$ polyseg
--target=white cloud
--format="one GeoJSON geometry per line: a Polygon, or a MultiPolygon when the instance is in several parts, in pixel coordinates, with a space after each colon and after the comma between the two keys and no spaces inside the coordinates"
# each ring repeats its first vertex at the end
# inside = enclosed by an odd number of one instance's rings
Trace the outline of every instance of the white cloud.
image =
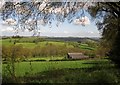
{"type": "Polygon", "coordinates": [[[45,21],[42,19],[40,20],[38,20],[37,23],[43,25],[44,26],[45,25],[45,21]]]}
{"type": "Polygon", "coordinates": [[[4,5],[5,1],[6,0],[0,0],[0,10],[3,5],[4,5]]]}
{"type": "Polygon", "coordinates": [[[17,23],[14,19],[10,18],[8,19],[7,19],[1,23],[4,25],[11,25],[12,26],[17,24],[17,23]]]}
{"type": "Polygon", "coordinates": [[[83,37],[100,37],[100,36],[97,32],[93,31],[81,31],[79,32],[74,34],[74,36],[83,37]]]}
{"type": "Polygon", "coordinates": [[[5,27],[7,28],[2,28],[1,31],[4,32],[13,32],[14,31],[12,27],[5,27]]]}
{"type": "Polygon", "coordinates": [[[92,31],[87,31],[89,32],[87,33],[94,34],[94,32],[92,31]]]}
{"type": "Polygon", "coordinates": [[[79,19],[75,19],[73,22],[73,24],[78,25],[89,25],[90,23],[90,21],[88,17],[86,16],[84,17],[83,17],[79,19]]]}
{"type": "Polygon", "coordinates": [[[69,32],[68,31],[64,31],[63,33],[68,34],[69,32]]]}
{"type": "Polygon", "coordinates": [[[62,12],[62,8],[60,6],[59,8],[55,8],[54,11],[54,13],[58,14],[62,12]]]}
{"type": "Polygon", "coordinates": [[[45,8],[46,4],[47,3],[43,1],[41,5],[39,7],[40,12],[41,11],[45,8]]]}
{"type": "Polygon", "coordinates": [[[82,21],[81,23],[79,19],[75,19],[73,23],[76,25],[81,25],[82,23],[82,21]]]}

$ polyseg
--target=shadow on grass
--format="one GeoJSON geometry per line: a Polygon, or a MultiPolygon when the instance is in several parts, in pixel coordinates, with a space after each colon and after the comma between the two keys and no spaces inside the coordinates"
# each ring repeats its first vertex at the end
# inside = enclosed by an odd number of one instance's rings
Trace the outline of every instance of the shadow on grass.
{"type": "Polygon", "coordinates": [[[96,62],[88,62],[83,64],[94,64],[93,67],[87,68],[73,68],[57,69],[51,70],[38,73],[34,74],[31,75],[27,74],[23,77],[17,77],[17,82],[16,81],[12,81],[12,78],[8,78],[8,77],[3,79],[3,83],[18,83],[18,82],[20,83],[27,84],[27,83],[31,84],[35,83],[33,84],[44,84],[48,83],[49,84],[53,84],[51,85],[55,84],[55,85],[59,83],[78,84],[76,83],[81,84],[91,84],[93,83],[99,85],[119,85],[120,83],[120,69],[114,66],[112,63],[104,61],[105,62],[100,62],[96,61],[98,62],[94,61],[96,62]]]}

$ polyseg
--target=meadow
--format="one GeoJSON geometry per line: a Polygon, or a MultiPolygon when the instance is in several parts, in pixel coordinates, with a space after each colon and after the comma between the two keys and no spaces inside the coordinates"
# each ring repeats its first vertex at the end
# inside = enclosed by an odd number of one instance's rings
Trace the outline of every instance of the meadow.
{"type": "Polygon", "coordinates": [[[39,45],[40,46],[44,46],[49,43],[56,45],[57,45],[61,46],[66,44],[70,46],[71,47],[76,46],[74,45],[79,45],[79,47],[83,49],[88,49],[86,48],[90,49],[88,48],[93,49],[95,49],[89,46],[87,45],[89,44],[85,44],[83,43],[79,44],[78,42],[70,41],[60,41],[56,40],[58,41],[54,40],[46,40],[43,38],[29,37],[31,38],[27,37],[26,38],[22,37],[24,38],[9,38],[0,40],[0,44],[7,46],[13,45],[16,41],[16,45],[23,45],[23,46],[28,48],[32,48],[39,45]]]}
{"type": "Polygon", "coordinates": [[[85,60],[67,61],[52,61],[32,62],[21,62],[15,63],[15,71],[16,81],[12,79],[11,78],[5,70],[7,66],[6,64],[3,64],[3,83],[7,83],[5,82],[12,83],[19,83],[17,82],[24,83],[40,83],[38,84],[47,83],[55,84],[58,83],[75,83],[73,84],[80,83],[94,83],[102,85],[108,84],[110,85],[117,84],[119,85],[120,79],[119,73],[120,69],[116,68],[115,64],[110,61],[106,59],[99,59],[95,60],[91,59],[93,60],[85,60]]]}
{"type": "Polygon", "coordinates": [[[63,41],[47,40],[43,38],[30,37],[28,38],[22,37],[24,38],[12,38],[4,39],[0,40],[2,45],[2,64],[3,62],[2,67],[3,83],[50,83],[54,84],[55,83],[100,83],[108,83],[112,85],[113,83],[118,84],[120,83],[120,78],[119,74],[120,69],[111,61],[106,57],[99,57],[99,59],[96,55],[98,54],[96,53],[98,46],[98,42],[93,41],[79,42],[81,43],[74,41],[63,41]],[[67,59],[66,57],[68,52],[81,52],[90,57],[88,58],[90,59],[83,60],[79,60],[67,59]]]}
{"type": "MultiPolygon", "coordinates": [[[[48,61],[38,62],[35,61],[31,62],[16,62],[15,64],[15,68],[16,76],[24,76],[26,73],[33,74],[40,72],[52,70],[58,69],[69,68],[89,68],[93,66],[95,61],[96,60],[80,60],[82,61],[79,60],[77,61],[52,61],[46,62],[48,61]],[[84,63],[89,63],[87,62],[93,62],[90,64],[86,64],[84,63]]],[[[4,71],[7,65],[3,65],[3,74],[5,74],[4,71]]],[[[108,60],[99,60],[100,63],[102,61],[103,62],[108,60]]]]}

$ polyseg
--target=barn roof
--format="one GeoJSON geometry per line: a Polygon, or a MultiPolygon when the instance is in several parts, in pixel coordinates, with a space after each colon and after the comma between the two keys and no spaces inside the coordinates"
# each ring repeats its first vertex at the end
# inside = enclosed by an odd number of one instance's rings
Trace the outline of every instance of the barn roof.
{"type": "Polygon", "coordinates": [[[88,56],[86,56],[82,53],[68,53],[69,58],[76,59],[81,59],[88,58],[88,56]]]}

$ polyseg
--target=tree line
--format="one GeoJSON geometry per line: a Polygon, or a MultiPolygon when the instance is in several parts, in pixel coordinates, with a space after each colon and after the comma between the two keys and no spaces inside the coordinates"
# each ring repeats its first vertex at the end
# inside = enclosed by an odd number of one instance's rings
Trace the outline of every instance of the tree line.
{"type": "MultiPolygon", "coordinates": [[[[17,59],[15,60],[25,60],[32,57],[57,57],[57,56],[66,57],[67,55],[67,53],[74,52],[76,53],[77,52],[79,53],[80,52],[90,57],[96,57],[97,54],[99,54],[97,48],[98,50],[98,46],[97,46],[98,44],[94,42],[89,42],[87,41],[83,43],[84,48],[85,48],[87,49],[82,49],[80,46],[83,44],[81,43],[73,42],[69,42],[59,45],[47,42],[46,41],[45,45],[43,45],[37,44],[35,47],[31,48],[25,47],[21,44],[14,44],[9,46],[3,45],[2,46],[2,56],[4,60],[5,61],[9,61],[13,56],[17,59]],[[93,50],[87,48],[88,46],[90,47],[88,48],[93,47],[96,49],[94,50],[93,50]],[[87,47],[85,46],[88,45],[87,47]]],[[[101,56],[104,56],[105,52],[102,48],[103,52],[103,55],[101,56]]]]}
{"type": "Polygon", "coordinates": [[[48,43],[44,46],[38,46],[40,45],[33,47],[35,48],[27,48],[22,46],[24,45],[15,45],[7,46],[3,45],[2,48],[2,57],[6,60],[12,59],[11,58],[13,55],[13,53],[15,58],[20,60],[25,59],[32,57],[43,57],[58,56],[64,56],[69,52],[81,52],[81,50],[79,48],[71,47],[64,45],[61,46],[50,43],[48,43]]]}

